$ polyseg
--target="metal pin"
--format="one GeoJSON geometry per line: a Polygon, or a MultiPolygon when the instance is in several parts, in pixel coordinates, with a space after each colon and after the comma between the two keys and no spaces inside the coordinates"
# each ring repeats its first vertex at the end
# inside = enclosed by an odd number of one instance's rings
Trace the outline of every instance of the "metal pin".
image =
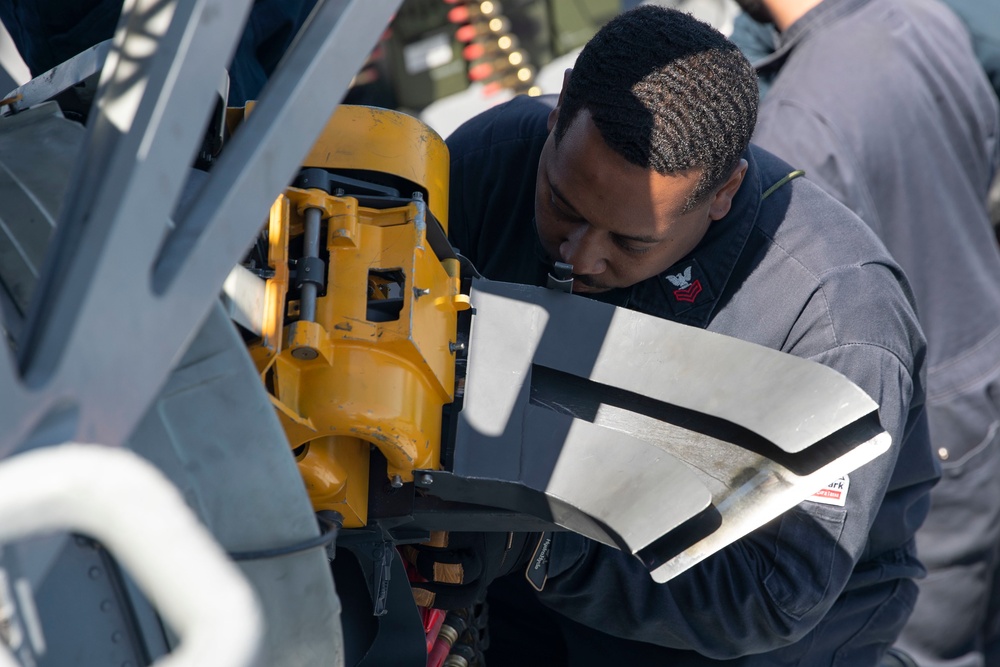
{"type": "MultiPolygon", "coordinates": [[[[303,257],[314,258],[319,256],[319,246],[322,211],[317,208],[310,208],[305,211],[305,220],[303,240],[303,257]]],[[[316,282],[309,281],[301,283],[300,306],[300,320],[313,322],[316,316],[316,302],[318,286],[316,282]]]]}

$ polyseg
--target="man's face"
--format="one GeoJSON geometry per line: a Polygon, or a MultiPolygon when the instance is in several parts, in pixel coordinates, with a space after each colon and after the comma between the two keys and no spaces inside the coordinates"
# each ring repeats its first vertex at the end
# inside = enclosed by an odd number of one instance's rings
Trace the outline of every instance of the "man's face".
{"type": "Polygon", "coordinates": [[[736,0],[737,4],[754,20],[760,23],[774,23],[773,18],[770,12],[765,5],[764,0],[736,0]]]}
{"type": "MultiPolygon", "coordinates": [[[[607,146],[586,110],[580,110],[557,146],[551,131],[540,157],[535,202],[536,224],[541,243],[552,262],[559,261],[573,265],[573,292],[593,293],[632,285],[663,272],[694,249],[705,235],[711,222],[725,216],[745,170],[745,162],[734,176],[735,180],[694,210],[684,211],[685,204],[697,185],[698,172],[672,176],[665,176],[630,163],[607,146]]],[[[557,109],[550,116],[550,130],[554,125],[557,109]]]]}

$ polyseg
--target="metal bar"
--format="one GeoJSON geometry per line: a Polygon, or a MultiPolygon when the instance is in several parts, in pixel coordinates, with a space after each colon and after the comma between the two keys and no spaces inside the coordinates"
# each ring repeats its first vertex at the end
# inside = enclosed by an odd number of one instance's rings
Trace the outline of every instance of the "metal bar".
{"type": "MultiPolygon", "coordinates": [[[[35,399],[30,409],[7,424],[19,424],[0,435],[0,457],[18,445],[48,419],[47,415],[58,406],[75,405],[80,416],[74,432],[82,439],[120,445],[150,404],[182,348],[204,315],[204,308],[183,319],[184,334],[160,342],[157,329],[163,316],[155,317],[161,306],[150,292],[149,278],[160,241],[171,225],[170,217],[182,190],[218,93],[218,82],[237,43],[251,0],[137,0],[126,4],[121,25],[107,57],[84,142],[28,316],[20,350],[20,370],[35,399]],[[112,330],[116,344],[103,344],[112,330]],[[127,381],[114,370],[127,367],[127,381]]],[[[206,292],[217,296],[219,285],[204,286],[206,292]]]]}
{"type": "Polygon", "coordinates": [[[219,285],[233,264],[237,263],[261,225],[274,198],[288,185],[348,87],[354,73],[359,70],[400,4],[399,0],[372,2],[368,0],[327,0],[318,5],[262,93],[262,97],[222,153],[199,197],[178,220],[178,229],[166,240],[154,273],[154,289],[159,293],[187,294],[202,289],[206,283],[219,285]]]}
{"type": "MultiPolygon", "coordinates": [[[[655,582],[666,582],[719,550],[741,538],[788,510],[831,482],[885,453],[890,447],[891,437],[881,429],[876,417],[872,416],[845,431],[855,431],[853,441],[854,448],[809,475],[798,477],[776,462],[760,457],[747,456],[748,469],[756,470],[756,474],[746,481],[714,494],[713,501],[721,518],[721,526],[672,557],[663,559],[655,553],[643,558],[655,582]]],[[[741,454],[730,448],[725,450],[731,461],[738,462],[741,454]]]]}
{"type": "Polygon", "coordinates": [[[65,62],[54,67],[45,73],[20,86],[2,97],[8,98],[19,96],[21,97],[8,105],[10,112],[18,112],[52,98],[67,89],[78,84],[101,70],[111,46],[111,39],[99,43],[65,62]]]}
{"type": "MultiPolygon", "coordinates": [[[[319,258],[320,229],[322,216],[322,210],[315,208],[308,208],[305,212],[303,243],[303,258],[319,258]]],[[[314,323],[316,316],[316,302],[318,287],[317,283],[310,281],[301,281],[300,275],[300,320],[314,323]]]]}
{"type": "MultiPolygon", "coordinates": [[[[157,263],[157,248],[169,228],[169,220],[216,93],[218,78],[213,62],[223,66],[231,50],[220,45],[235,42],[241,21],[226,1],[195,2],[170,4],[185,30],[169,28],[159,41],[138,36],[151,50],[149,68],[141,60],[131,64],[140,73],[104,92],[96,126],[89,129],[84,160],[64,210],[66,216],[46,265],[46,285],[40,285],[36,310],[24,339],[38,341],[23,352],[22,369],[39,399],[30,420],[40,424],[57,400],[57,391],[79,410],[73,438],[120,445],[140,420],[217,296],[228,273],[236,265],[262,224],[272,201],[290,181],[351,80],[351,72],[359,69],[400,3],[326,2],[318,6],[268,85],[259,104],[201,186],[200,194],[168,239],[157,263]],[[102,345],[110,328],[114,330],[115,345],[102,345]],[[169,268],[184,269],[171,284],[169,268]],[[119,108],[131,103],[132,117],[119,108]],[[182,86],[187,77],[201,82],[182,86]],[[115,370],[127,369],[127,379],[115,370]]],[[[105,69],[117,77],[123,55],[113,49],[105,69]]],[[[0,433],[0,454],[22,443],[0,433]]],[[[131,44],[126,36],[118,36],[115,43],[131,44]]]]}
{"type": "MultiPolygon", "coordinates": [[[[719,418],[759,435],[786,452],[797,453],[877,409],[877,404],[853,383],[831,368],[748,342],[551,290],[480,280],[474,281],[472,303],[482,312],[481,304],[520,302],[522,310],[534,312],[538,322],[530,342],[522,327],[497,336],[509,335],[517,342],[506,345],[520,348],[518,363],[528,372],[531,363],[582,378],[604,386],[625,390],[660,402],[719,418]]],[[[515,326],[509,318],[490,325],[500,331],[515,326]]],[[[502,410],[482,418],[497,421],[502,410]]]]}
{"type": "Polygon", "coordinates": [[[21,360],[22,371],[38,383],[54,372],[63,356],[72,354],[72,339],[99,340],[116,308],[109,308],[114,294],[122,294],[121,303],[141,303],[149,267],[175,207],[214,105],[218,81],[234,49],[250,6],[249,0],[134,0],[124,7],[122,22],[106,60],[83,146],[46,262],[46,267],[29,318],[21,360]]]}

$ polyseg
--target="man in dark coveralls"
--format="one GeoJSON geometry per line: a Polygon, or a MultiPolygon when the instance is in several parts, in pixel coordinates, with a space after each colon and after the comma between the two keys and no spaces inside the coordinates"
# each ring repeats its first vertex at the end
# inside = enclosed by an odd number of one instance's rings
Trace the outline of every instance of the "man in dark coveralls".
{"type": "Polygon", "coordinates": [[[1000,260],[986,207],[987,190],[996,170],[999,127],[997,102],[963,25],[945,5],[929,0],[739,0],[749,16],[778,27],[776,51],[753,62],[770,84],[753,141],[805,170],[806,175],[859,215],[881,238],[908,275],[928,344],[927,407],[932,446],[942,465],[943,477],[932,493],[930,515],[917,535],[918,555],[930,572],[919,584],[921,593],[898,647],[923,667],[981,667],[1000,664],[1000,483],[1000,260]]]}
{"type": "Polygon", "coordinates": [[[519,97],[470,120],[448,139],[452,160],[450,233],[453,244],[490,279],[541,285],[557,260],[573,265],[575,293],[749,341],[826,364],[850,378],[878,402],[880,421],[894,443],[889,452],[851,474],[845,506],[807,501],[667,583],[655,584],[639,560],[570,532],[554,534],[543,590],[530,589],[523,571],[531,540],[461,539],[462,549],[419,546],[425,576],[433,580],[432,562],[462,564],[466,576],[458,583],[415,584],[428,604],[466,605],[489,587],[490,665],[781,665],[873,667],[896,638],[913,605],[921,566],[914,556],[913,535],[927,511],[927,492],[938,474],[928,445],[923,406],[924,343],[903,274],[867,225],[812,183],[794,175],[792,166],[748,144],[757,116],[756,74],[739,51],[715,29],[681,12],[643,5],[613,19],[582,51],[554,107],[537,98],[519,97]]]}

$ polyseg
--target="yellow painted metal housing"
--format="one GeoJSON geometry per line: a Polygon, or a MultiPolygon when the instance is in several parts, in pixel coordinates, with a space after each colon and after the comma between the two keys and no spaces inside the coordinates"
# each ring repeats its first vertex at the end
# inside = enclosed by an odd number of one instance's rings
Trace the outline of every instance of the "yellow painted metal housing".
{"type": "Polygon", "coordinates": [[[431,211],[447,232],[448,226],[449,156],[447,146],[437,133],[418,119],[398,112],[367,106],[342,105],[336,111],[303,163],[303,167],[321,167],[335,171],[339,169],[360,169],[394,175],[421,186],[426,190],[426,200],[431,211]]]}
{"type": "Polygon", "coordinates": [[[439,469],[442,407],[453,400],[457,311],[468,308],[467,296],[460,294],[457,260],[438,258],[427,241],[427,207],[444,223],[448,196],[448,154],[442,139],[419,121],[397,112],[365,107],[340,107],[306,161],[307,167],[376,171],[404,178],[426,193],[426,202],[418,199],[387,209],[365,208],[352,196],[332,196],[321,190],[290,188],[272,206],[268,229],[269,263],[275,274],[267,282],[267,306],[261,341],[250,348],[283,424],[314,507],[342,512],[347,528],[367,523],[369,449],[376,446],[388,461],[388,478],[411,482],[413,469],[439,469]],[[295,320],[299,303],[289,300],[289,243],[302,233],[306,209],[321,209],[326,232],[322,242],[329,254],[325,295],[317,298],[315,321],[295,320]],[[399,316],[377,316],[372,304],[381,299],[395,299],[399,316]]]}

